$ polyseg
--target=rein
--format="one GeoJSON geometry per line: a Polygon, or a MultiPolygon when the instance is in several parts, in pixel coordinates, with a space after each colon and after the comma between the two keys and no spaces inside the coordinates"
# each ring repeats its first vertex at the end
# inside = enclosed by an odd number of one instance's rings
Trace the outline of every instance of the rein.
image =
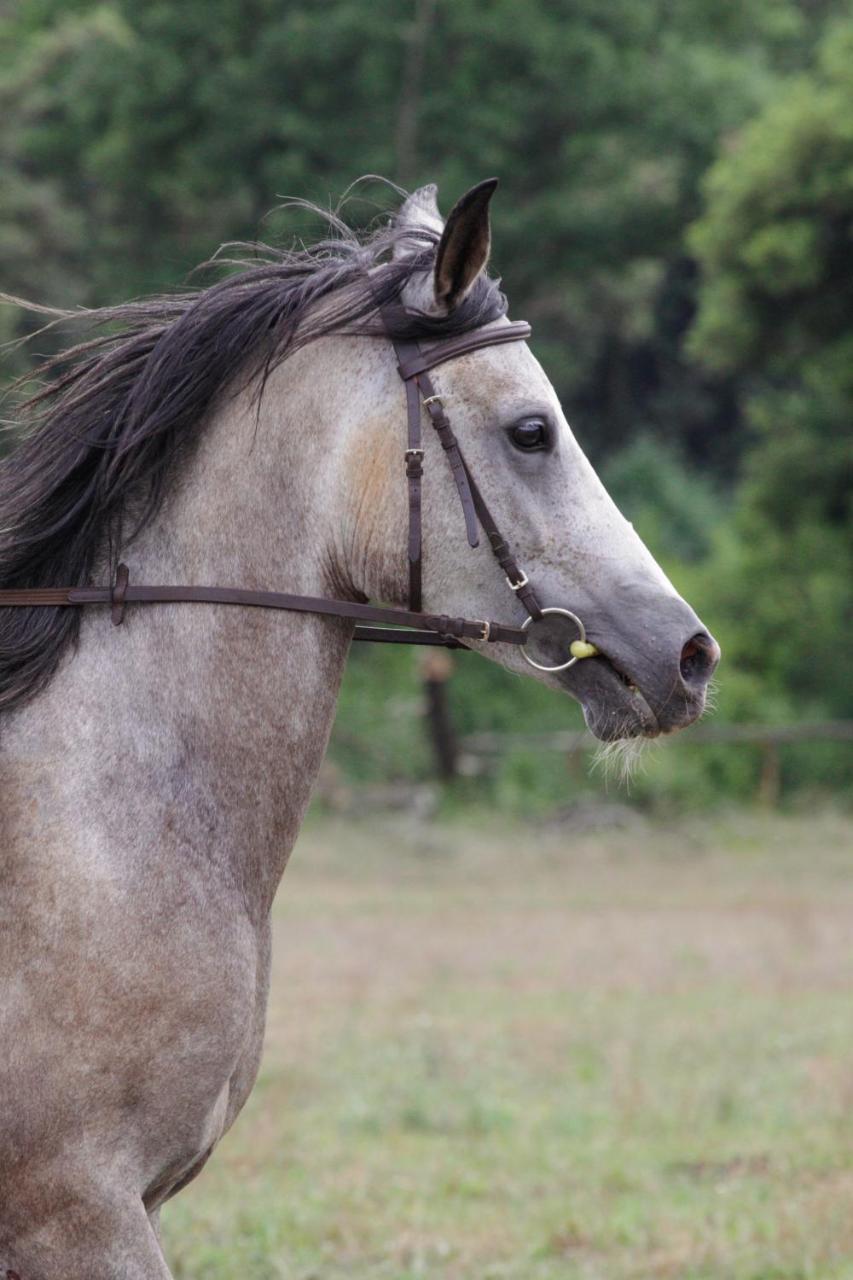
{"type": "MultiPolygon", "coordinates": [[[[128,566],[119,563],[112,587],[67,587],[0,590],[0,607],[78,607],[109,604],[113,626],[122,624],[127,604],[178,603],[220,604],[318,614],[353,620],[355,640],[462,648],[465,640],[519,645],[526,661],[541,671],[561,671],[597,651],[587,642],[583,622],[568,609],[541,606],[534,590],[503,537],[471,473],[429,373],[438,366],[470,352],[505,343],[526,340],[532,332],[529,324],[523,322],[486,326],[439,343],[424,352],[415,340],[393,340],[399,373],[406,390],[408,430],[404,459],[408,488],[409,530],[407,549],[409,572],[409,609],[399,609],[337,599],[228,587],[176,585],[130,585],[128,566]],[[422,485],[424,452],[421,433],[422,411],[424,407],[446,455],[463,509],[468,543],[473,548],[479,545],[478,525],[483,531],[511,589],[529,614],[522,626],[422,612],[422,485]],[[568,661],[549,668],[534,661],[524,649],[532,623],[554,613],[572,620],[579,633],[568,661]]],[[[390,309],[381,312],[390,333],[390,309]]]]}

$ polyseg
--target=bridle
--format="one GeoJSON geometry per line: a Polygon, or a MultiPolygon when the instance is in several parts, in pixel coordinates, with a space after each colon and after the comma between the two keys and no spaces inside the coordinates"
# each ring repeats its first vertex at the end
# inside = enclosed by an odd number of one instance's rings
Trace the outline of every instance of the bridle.
{"type": "MultiPolygon", "coordinates": [[[[587,639],[582,621],[571,610],[541,606],[534,589],[502,535],[472,475],[429,374],[434,368],[463,355],[500,344],[526,340],[532,333],[529,323],[521,322],[491,324],[422,349],[418,341],[391,339],[406,392],[408,432],[404,458],[408,489],[409,528],[407,550],[409,574],[409,609],[390,608],[352,601],[232,587],[176,585],[131,585],[127,565],[119,563],[112,587],[56,587],[0,590],[0,607],[77,607],[109,604],[113,626],[122,624],[127,604],[194,603],[233,605],[326,615],[355,621],[355,640],[462,648],[465,640],[519,645],[527,663],[541,671],[555,672],[570,668],[584,654],[573,655],[565,662],[548,667],[534,661],[524,648],[531,625],[549,614],[568,618],[576,627],[582,647],[587,639]],[[422,612],[422,487],[424,452],[421,433],[422,409],[426,410],[449,463],[463,511],[468,544],[473,548],[479,545],[478,525],[484,532],[509,586],[529,614],[521,627],[490,621],[422,612]]],[[[392,331],[390,310],[379,308],[389,336],[392,331]]]]}

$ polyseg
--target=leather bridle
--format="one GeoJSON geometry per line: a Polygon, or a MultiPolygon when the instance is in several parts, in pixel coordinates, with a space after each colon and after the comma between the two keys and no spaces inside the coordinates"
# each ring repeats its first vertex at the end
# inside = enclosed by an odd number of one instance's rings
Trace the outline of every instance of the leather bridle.
{"type": "MultiPolygon", "coordinates": [[[[355,622],[355,640],[461,648],[465,640],[519,645],[525,659],[539,670],[558,671],[575,664],[577,656],[550,668],[535,662],[524,650],[530,626],[545,615],[558,614],[573,621],[580,641],[586,641],[583,623],[571,610],[541,607],[534,590],[501,533],[469,469],[429,373],[438,366],[468,353],[505,343],[527,340],[532,328],[523,322],[490,324],[423,349],[417,341],[391,339],[406,392],[408,433],[404,457],[408,488],[409,531],[407,550],[409,573],[409,609],[383,607],[352,601],[232,587],[173,585],[132,585],[126,564],[119,564],[112,587],[62,587],[0,590],[0,607],[80,607],[90,605],[110,605],[113,625],[121,625],[127,604],[194,603],[233,605],[309,613],[344,618],[355,622]],[[522,626],[422,612],[422,486],[424,454],[421,427],[424,407],[447,457],[463,509],[468,543],[473,548],[479,545],[478,524],[485,534],[509,585],[529,614],[522,626]]],[[[381,310],[387,331],[391,331],[389,312],[381,310]]]]}

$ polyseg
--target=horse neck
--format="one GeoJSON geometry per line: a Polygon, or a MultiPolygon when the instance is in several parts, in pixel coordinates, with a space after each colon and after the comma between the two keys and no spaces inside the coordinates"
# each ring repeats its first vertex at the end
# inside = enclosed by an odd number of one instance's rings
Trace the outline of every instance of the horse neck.
{"type": "MultiPolygon", "coordinates": [[[[349,625],[336,619],[226,607],[181,605],[129,607],[123,626],[111,628],[106,610],[91,610],[84,616],[79,647],[40,697],[14,717],[4,737],[5,762],[37,756],[42,766],[37,780],[52,830],[87,859],[125,860],[130,867],[189,859],[242,895],[253,917],[267,910],[296,834],[326,747],[350,636],[349,625]]],[[[134,582],[238,585],[326,596],[347,588],[339,544],[357,517],[348,517],[351,441],[360,413],[351,392],[329,368],[317,370],[309,347],[272,374],[258,417],[249,391],[227,401],[211,418],[155,521],[124,552],[134,582]]],[[[23,839],[46,840],[46,834],[25,823],[23,839]]]]}

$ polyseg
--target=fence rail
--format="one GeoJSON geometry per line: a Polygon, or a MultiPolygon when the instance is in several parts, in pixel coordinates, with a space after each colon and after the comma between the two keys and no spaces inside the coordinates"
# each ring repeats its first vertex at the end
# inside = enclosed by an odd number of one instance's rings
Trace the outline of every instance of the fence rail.
{"type": "MultiPolygon", "coordinates": [[[[421,670],[425,697],[426,719],[437,775],[447,782],[462,774],[475,775],[488,770],[489,762],[511,750],[523,749],[564,754],[570,765],[584,753],[599,746],[599,741],[586,731],[557,731],[548,733],[478,732],[458,738],[454,731],[447,684],[454,666],[445,652],[424,655],[421,670]]],[[[813,741],[853,742],[853,720],[821,720],[781,724],[699,724],[680,733],[677,739],[679,749],[690,746],[743,744],[759,747],[761,755],[758,789],[758,800],[773,806],[780,797],[782,775],[780,749],[787,745],[813,741]]]]}
{"type": "MultiPolygon", "coordinates": [[[[853,721],[809,721],[782,725],[750,724],[702,725],[682,731],[678,736],[679,745],[700,744],[750,743],[755,745],[772,746],[816,740],[853,741],[853,721]]],[[[508,749],[523,747],[538,750],[572,753],[597,748],[601,743],[587,731],[556,731],[542,734],[480,732],[462,737],[460,745],[464,751],[474,754],[501,754],[508,749]]]]}
{"type": "MultiPolygon", "coordinates": [[[[678,748],[696,745],[748,744],[761,749],[761,763],[757,791],[759,801],[769,806],[775,805],[780,798],[781,786],[780,748],[786,745],[812,741],[853,741],[853,720],[802,722],[776,725],[760,724],[715,724],[700,725],[678,734],[678,748]]],[[[465,736],[459,744],[463,766],[466,760],[474,763],[496,757],[512,749],[525,748],[529,750],[562,753],[570,760],[601,745],[589,732],[559,731],[539,734],[479,732],[465,736]]]]}

